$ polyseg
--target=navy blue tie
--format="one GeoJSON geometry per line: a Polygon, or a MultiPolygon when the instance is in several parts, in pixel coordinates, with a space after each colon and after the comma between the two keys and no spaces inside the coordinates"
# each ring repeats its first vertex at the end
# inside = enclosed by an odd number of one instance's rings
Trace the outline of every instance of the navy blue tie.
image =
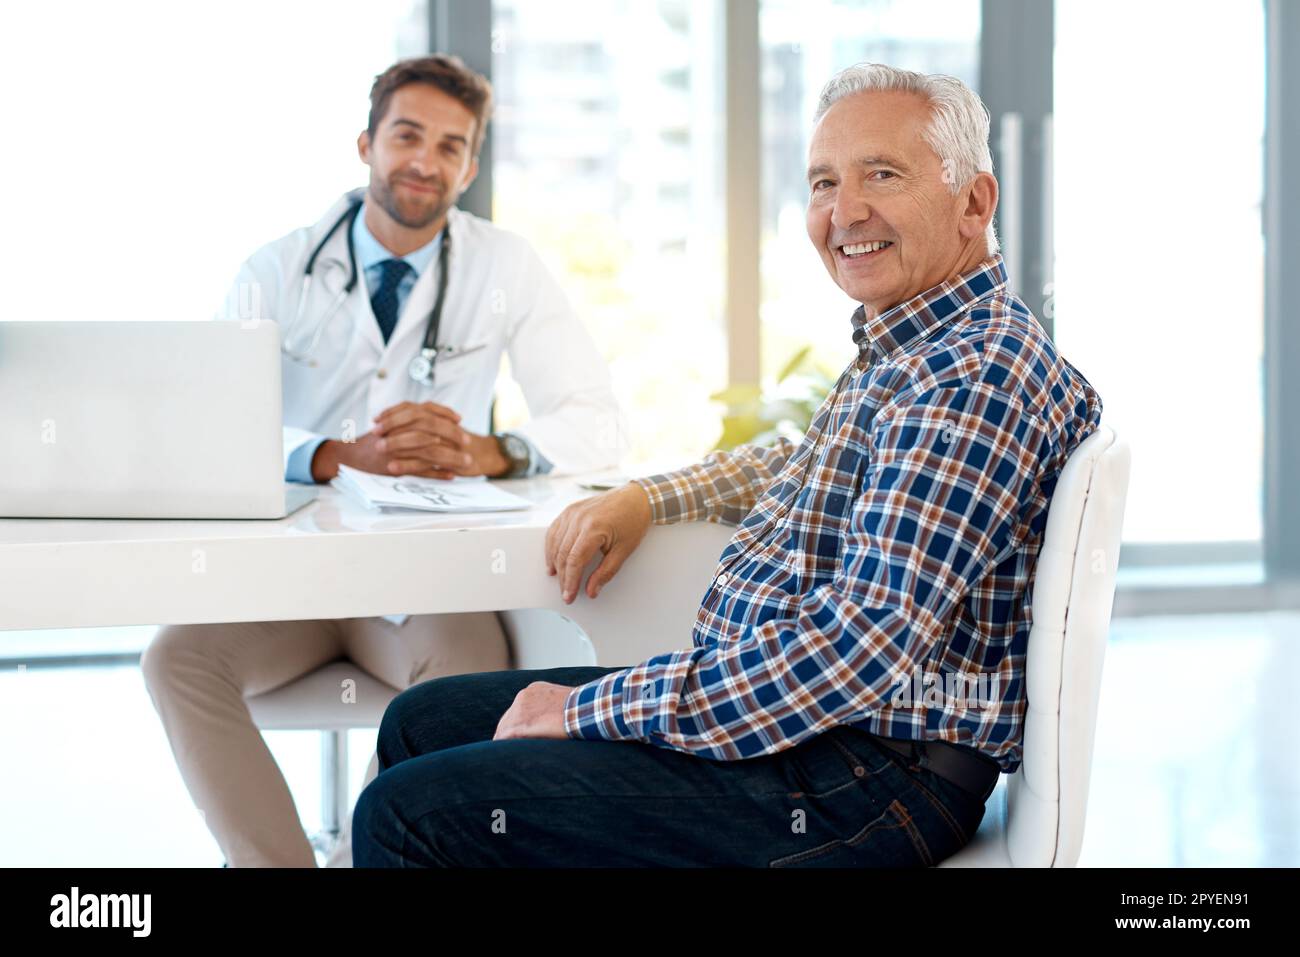
{"type": "Polygon", "coordinates": [[[378,323],[385,344],[387,344],[398,318],[398,290],[401,282],[412,268],[402,259],[388,259],[379,263],[382,273],[381,281],[371,300],[372,309],[378,323]]]}

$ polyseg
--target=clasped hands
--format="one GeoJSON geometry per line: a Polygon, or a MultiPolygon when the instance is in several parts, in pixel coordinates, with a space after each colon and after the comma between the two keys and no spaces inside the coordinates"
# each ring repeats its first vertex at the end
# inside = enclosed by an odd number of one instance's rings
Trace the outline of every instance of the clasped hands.
{"type": "Polygon", "coordinates": [[[375,474],[410,475],[439,479],[451,479],[457,476],[499,476],[511,469],[494,436],[474,434],[460,426],[461,416],[449,407],[431,402],[402,402],[388,408],[375,417],[370,430],[352,441],[330,439],[320,444],[310,467],[315,481],[324,483],[337,475],[340,464],[375,474]]]}

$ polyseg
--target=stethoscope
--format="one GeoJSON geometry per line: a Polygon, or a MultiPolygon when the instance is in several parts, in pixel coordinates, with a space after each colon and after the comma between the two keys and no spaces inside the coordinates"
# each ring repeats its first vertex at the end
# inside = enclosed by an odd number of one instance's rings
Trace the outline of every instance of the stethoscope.
{"type": "MultiPolygon", "coordinates": [[[[313,271],[321,251],[337,231],[346,224],[347,249],[350,269],[348,281],[336,296],[324,319],[317,323],[316,330],[306,350],[298,354],[283,344],[283,352],[296,362],[309,363],[311,355],[315,352],[324,329],[333,319],[360,280],[354,247],[353,224],[363,205],[363,200],[355,200],[334,223],[315,247],[306,261],[295,321],[294,329],[301,328],[306,303],[314,277],[313,271]]],[[[439,255],[439,284],[436,298],[429,317],[424,338],[419,352],[408,365],[408,375],[413,382],[432,387],[438,352],[437,339],[448,282],[449,270],[450,226],[444,228],[439,255]]]]}

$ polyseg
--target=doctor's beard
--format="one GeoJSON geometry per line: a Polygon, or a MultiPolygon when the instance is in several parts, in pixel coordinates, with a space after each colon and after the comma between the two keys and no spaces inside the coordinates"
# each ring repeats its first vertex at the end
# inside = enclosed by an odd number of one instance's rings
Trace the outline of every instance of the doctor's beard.
{"type": "Polygon", "coordinates": [[[381,208],[396,222],[409,229],[424,229],[445,215],[454,201],[454,197],[450,197],[441,178],[437,177],[426,180],[408,175],[393,175],[387,183],[375,177],[371,178],[369,191],[381,208]],[[437,192],[428,194],[427,200],[422,203],[413,198],[406,202],[399,201],[393,184],[401,180],[407,180],[435,188],[437,192]]]}

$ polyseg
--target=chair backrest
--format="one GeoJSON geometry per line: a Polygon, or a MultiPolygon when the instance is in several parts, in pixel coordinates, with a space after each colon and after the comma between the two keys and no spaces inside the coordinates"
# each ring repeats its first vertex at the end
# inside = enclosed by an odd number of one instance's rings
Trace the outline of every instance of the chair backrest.
{"type": "Polygon", "coordinates": [[[1014,866],[1075,866],[1082,845],[1103,660],[1113,600],[1130,466],[1129,445],[1103,424],[1070,454],[1054,489],[1033,583],[1031,628],[1026,659],[1027,712],[1024,726],[1023,763],[1007,783],[1007,851],[1014,866]]]}

